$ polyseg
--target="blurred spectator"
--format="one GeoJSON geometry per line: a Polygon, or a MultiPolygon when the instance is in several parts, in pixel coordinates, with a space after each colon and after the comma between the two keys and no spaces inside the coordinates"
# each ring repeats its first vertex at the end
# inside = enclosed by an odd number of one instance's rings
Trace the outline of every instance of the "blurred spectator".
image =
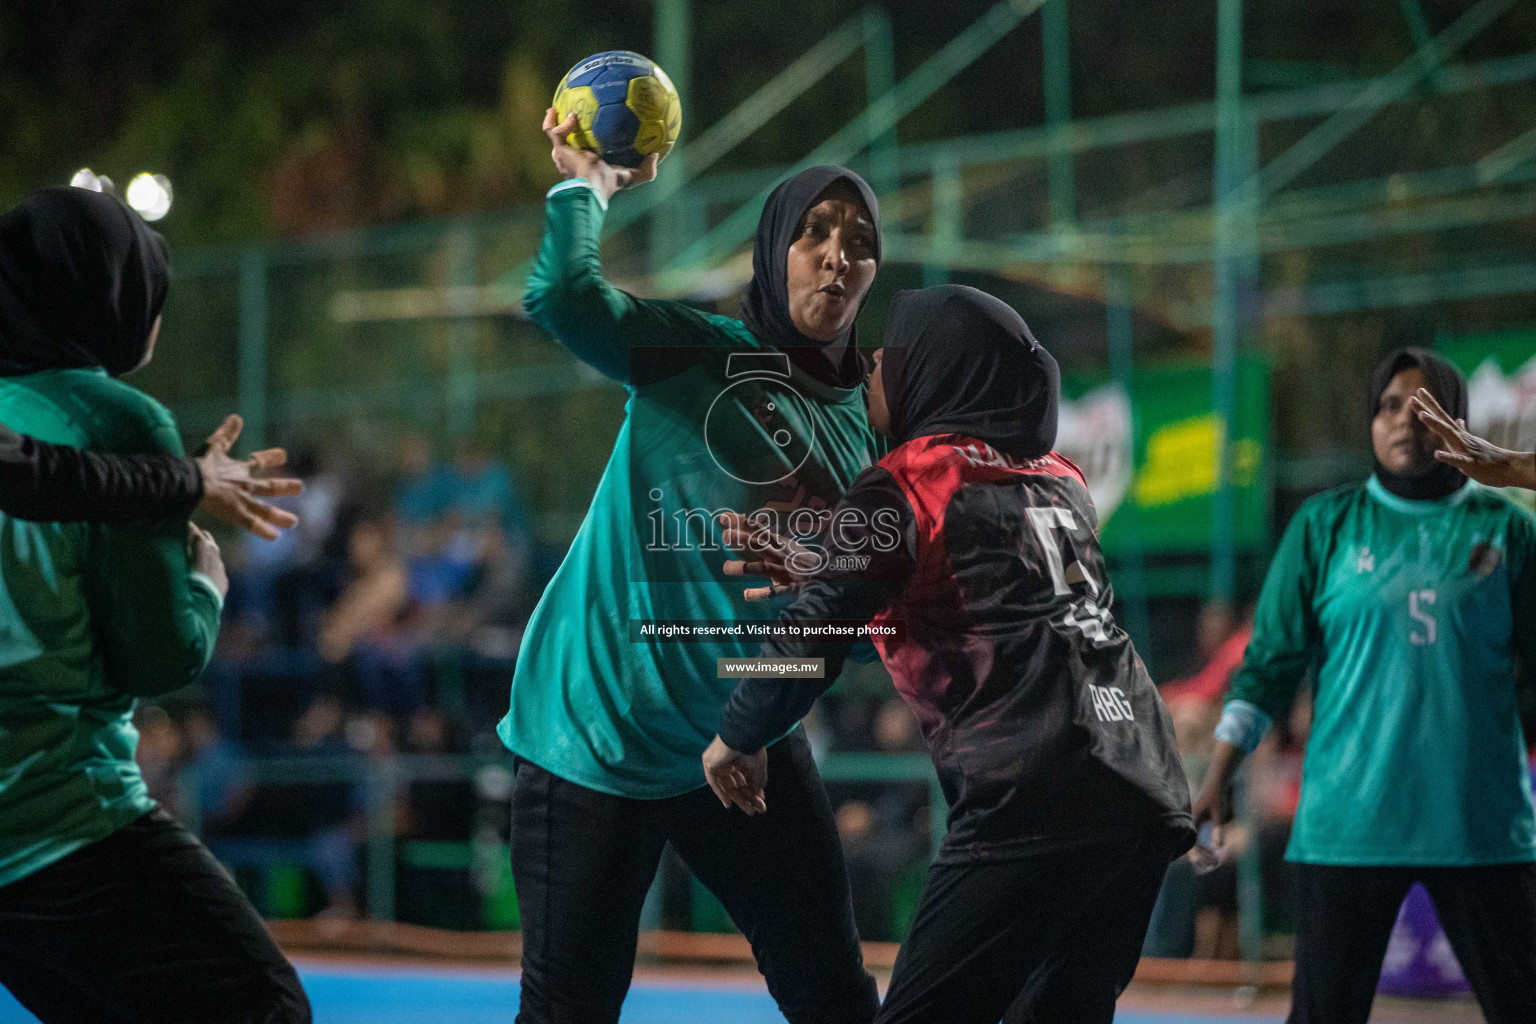
{"type": "Polygon", "coordinates": [[[504,463],[492,461],[483,447],[476,442],[465,442],[457,451],[451,476],[449,509],[458,513],[465,527],[473,532],[496,526],[515,544],[525,543],[529,533],[529,519],[526,507],[509,469],[504,463]]]}
{"type": "Polygon", "coordinates": [[[1202,609],[1199,627],[1199,644],[1203,666],[1192,675],[1166,683],[1159,689],[1169,708],[1188,703],[1207,705],[1221,703],[1231,677],[1241,663],[1253,630],[1253,606],[1249,605],[1237,618],[1225,605],[1209,605],[1202,609]]]}
{"type": "Polygon", "coordinates": [[[343,528],[344,512],[352,487],[343,462],[334,452],[318,456],[313,448],[296,447],[289,462],[293,472],[306,480],[304,494],[274,501],[298,515],[299,525],[272,542],[244,536],[232,573],[230,619],[271,637],[279,646],[294,647],[306,644],[321,610],[333,594],[339,570],[336,534],[343,528]]]}
{"type": "Polygon", "coordinates": [[[402,441],[400,453],[400,478],[395,500],[395,511],[404,527],[410,529],[427,524],[440,517],[450,507],[453,484],[450,471],[434,461],[430,441],[418,434],[410,434],[402,441]]]}
{"type": "Polygon", "coordinates": [[[335,604],[323,615],[318,648],[325,662],[343,666],[347,677],[356,685],[363,706],[403,716],[426,702],[427,694],[425,661],[420,642],[402,621],[408,608],[407,575],[392,547],[390,530],[383,522],[368,521],[357,524],[349,541],[350,576],[335,604]]]}

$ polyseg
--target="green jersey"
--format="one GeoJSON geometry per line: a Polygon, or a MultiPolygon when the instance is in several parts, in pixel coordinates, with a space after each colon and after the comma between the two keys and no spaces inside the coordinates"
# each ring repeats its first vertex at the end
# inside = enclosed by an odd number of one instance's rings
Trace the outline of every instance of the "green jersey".
{"type": "MultiPolygon", "coordinates": [[[[165,693],[193,682],[204,667],[215,643],[222,600],[211,581],[188,568],[186,519],[117,527],[26,522],[0,514],[0,885],[11,883],[121,828],[153,807],[135,760],[137,733],[131,722],[136,695],[165,693]]],[[[100,452],[183,454],[174,420],[158,402],[98,370],[74,369],[0,379],[0,420],[19,432],[100,452]]]]}
{"type": "Polygon", "coordinates": [[[529,315],[590,365],[627,386],[626,418],[583,524],[528,623],[517,660],[508,711],[498,731],[507,748],[561,777],[595,790],[633,798],[665,798],[705,785],[700,759],[737,681],[717,678],[717,658],[751,656],[760,645],[743,624],[777,617],[787,599],[750,604],[743,599],[743,580],[722,573],[728,557],[712,517],[725,511],[772,516],[780,529],[805,532],[879,453],[867,420],[861,386],[838,388],[809,377],[782,352],[764,345],[739,320],[704,313],[677,302],[637,299],[604,281],[598,252],[604,204],[580,179],[555,187],[547,201],[545,234],[524,302],[529,315]],[[648,628],[680,620],[733,626],[734,632],[671,639],[648,628]]]}
{"type": "Polygon", "coordinates": [[[1443,500],[1406,500],[1390,493],[1373,477],[1366,483],[1315,496],[1299,510],[1280,543],[1260,596],[1252,638],[1229,695],[1273,717],[1284,714],[1309,667],[1316,672],[1315,716],[1307,744],[1301,797],[1287,855],[1292,861],[1337,865],[1455,866],[1536,861],[1536,827],[1515,687],[1517,670],[1536,669],[1536,521],[1499,493],[1471,482],[1443,500]]]}

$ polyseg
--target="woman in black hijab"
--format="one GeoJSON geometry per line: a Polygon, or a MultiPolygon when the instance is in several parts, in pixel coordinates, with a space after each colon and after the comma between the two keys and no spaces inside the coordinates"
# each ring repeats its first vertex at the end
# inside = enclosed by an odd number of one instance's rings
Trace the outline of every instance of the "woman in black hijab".
{"type": "Polygon", "coordinates": [[[712,514],[721,509],[787,519],[828,509],[880,450],[865,414],[853,323],[875,277],[880,252],[874,196],[856,175],[839,167],[812,168],[785,181],[766,202],[754,247],[754,272],[739,319],[705,312],[679,301],[637,297],[605,280],[600,248],[603,219],[619,187],[648,177],[651,169],[622,170],[572,146],[551,112],[545,122],[555,165],[565,177],[547,196],[545,232],[524,300],[528,315],[584,361],[626,385],[625,420],[584,522],[525,629],[499,738],[518,759],[512,811],[512,866],[524,923],[520,1021],[616,1022],[631,979],[640,910],[668,842],[747,935],[771,993],[790,1024],[869,1024],[877,1007],[876,987],[863,964],[836,824],[803,730],[790,725],[767,745],[775,770],[774,813],[753,822],[717,804],[699,764],[733,684],[719,675],[719,659],[744,656],[755,643],[724,629],[673,644],[641,631],[685,620],[725,623],[772,613],[748,604],[721,574],[712,514]]]}
{"type": "Polygon", "coordinates": [[[829,282],[841,289],[830,295],[826,288],[828,275],[817,276],[815,261],[803,259],[797,247],[813,224],[807,218],[827,200],[840,201],[851,212],[852,226],[848,261],[880,261],[877,200],[867,183],[853,171],[831,165],[809,168],[777,186],[766,201],[753,243],[753,275],[741,300],[741,321],[761,340],[788,353],[795,362],[826,383],[854,386],[865,377],[858,354],[856,328],[853,322],[873,279],[873,267],[852,282],[829,282]]]}
{"type": "MultiPolygon", "coordinates": [[[[799,597],[778,619],[802,638],[831,623],[870,623],[876,647],[924,734],[949,803],[949,827],[876,1021],[994,1024],[1001,1018],[1110,1024],[1116,999],[1132,977],[1166,865],[1193,843],[1187,784],[1176,754],[1171,722],[1131,642],[1109,613],[1114,598],[1097,540],[1096,515],[1081,471],[1054,451],[1059,386],[1057,365],[1006,303],[970,287],[949,286],[899,294],[870,385],[870,422],[899,446],[861,475],[833,512],[828,542],[817,548],[754,535],[751,525],[734,521],[724,540],[760,558],[726,571],[764,573],[779,583],[799,584],[799,597]]],[[[838,676],[849,644],[831,639],[779,639],[762,646],[759,658],[823,658],[821,679],[748,679],[736,688],[703,763],[716,796],[751,815],[774,809],[762,744],[801,716],[838,676]]]]}
{"type": "MultiPolygon", "coordinates": [[[[136,527],[25,522],[0,516],[0,926],[0,981],[45,1024],[56,1021],[205,1019],[212,1021],[308,1022],[310,1010],[297,977],[232,879],[199,842],[151,799],[135,760],[137,736],[132,720],[137,697],[161,695],[195,682],[212,652],[227,582],[216,544],[177,512],[136,527]]],[[[37,193],[0,222],[0,418],[44,440],[125,456],[181,456],[175,419],[153,399],[114,379],[146,363],[152,352],[168,281],[163,241],[115,198],[74,188],[37,193]]]]}
{"type": "Polygon", "coordinates": [[[1221,829],[1232,817],[1231,784],[1237,770],[1307,682],[1313,709],[1300,797],[1286,853],[1296,897],[1297,941],[1290,1021],[1299,1024],[1367,1020],[1398,909],[1413,884],[1422,884],[1432,898],[1446,935],[1490,1024],[1530,1021],[1536,982],[1536,826],[1518,698],[1536,668],[1536,520],[1497,491],[1470,482],[1440,451],[1440,440],[1419,417],[1428,402],[1458,421],[1467,414],[1467,385],[1453,366],[1426,349],[1396,349],[1380,362],[1365,386],[1376,471],[1365,481],[1312,496],[1293,515],[1267,569],[1243,663],[1232,677],[1205,780],[1195,802],[1195,821],[1221,829]]]}
{"type": "Polygon", "coordinates": [[[892,305],[889,326],[880,352],[882,386],[872,400],[883,402],[889,421],[889,435],[897,440],[954,432],[979,439],[1011,457],[1025,460],[1041,457],[1053,449],[1056,435],[1060,372],[1053,357],[1038,343],[1018,313],[1000,299],[966,286],[947,286],[899,293],[892,305]]]}
{"type": "MultiPolygon", "coordinates": [[[[76,189],[43,190],[0,219],[0,376],[14,376],[61,363],[95,365],[92,344],[129,350],[146,338],[163,301],[167,281],[163,241],[136,216],[107,197],[76,189]],[[99,232],[85,229],[75,213],[93,209],[99,232]],[[126,334],[131,341],[115,345],[111,339],[126,334]]],[[[259,480],[260,474],[281,467],[285,456],[279,448],[256,453],[247,460],[230,460],[227,452],[239,435],[240,419],[232,416],[209,440],[209,451],[197,460],[163,455],[124,456],[94,453],[24,437],[0,423],[0,512],[32,521],[121,523],[172,516],[186,518],[197,505],[223,521],[269,539],[294,522],[292,515],[258,499],[297,493],[297,480],[259,480]]]]}

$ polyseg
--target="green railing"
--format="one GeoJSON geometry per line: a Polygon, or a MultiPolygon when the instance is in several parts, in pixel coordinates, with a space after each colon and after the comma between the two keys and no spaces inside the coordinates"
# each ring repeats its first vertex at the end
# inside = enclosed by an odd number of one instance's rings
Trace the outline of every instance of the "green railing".
{"type": "MultiPolygon", "coordinates": [[[[394,921],[397,872],[401,865],[422,869],[461,870],[489,864],[509,865],[509,853],[504,840],[476,836],[473,822],[465,821],[466,839],[459,841],[399,839],[397,832],[396,802],[406,787],[415,782],[462,782],[474,785],[484,772],[501,773],[482,787],[499,796],[511,794],[512,757],[483,757],[472,755],[400,755],[377,760],[359,756],[276,757],[252,758],[241,763],[240,778],[246,785],[354,785],[363,787],[365,820],[366,917],[378,921],[394,921]]],[[[932,852],[936,852],[945,832],[947,806],[930,758],[924,754],[830,753],[818,764],[824,780],[831,783],[918,783],[928,786],[932,852]]],[[[200,774],[195,765],[184,770],[178,781],[180,814],[186,826],[201,835],[203,822],[199,804],[200,774]]],[[[291,861],[297,841],[244,838],[212,841],[216,854],[220,846],[268,851],[248,861],[267,859],[274,865],[291,861]]]]}

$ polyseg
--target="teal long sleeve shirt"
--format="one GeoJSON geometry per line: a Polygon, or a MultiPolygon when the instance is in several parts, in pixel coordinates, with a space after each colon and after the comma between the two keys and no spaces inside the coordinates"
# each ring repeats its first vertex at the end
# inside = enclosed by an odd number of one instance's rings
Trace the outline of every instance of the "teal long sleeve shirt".
{"type": "Polygon", "coordinates": [[[1373,478],[1366,483],[1315,496],[1302,506],[1284,534],[1261,591],[1252,639],[1231,687],[1227,714],[1259,712],[1273,719],[1286,714],[1308,669],[1316,672],[1314,716],[1305,756],[1301,797],[1287,855],[1292,861],[1337,865],[1461,866],[1536,861],[1536,826],[1515,686],[1536,666],[1536,521],[1498,492],[1470,483],[1443,500],[1413,501],[1390,494],[1373,478]]]}
{"type": "MultiPolygon", "coordinates": [[[[212,582],[189,567],[185,517],[126,526],[27,522],[0,514],[0,885],[8,884],[116,831],[153,807],[135,760],[137,733],[131,721],[136,697],[170,692],[194,681],[208,662],[217,635],[222,599],[212,582]]],[[[184,454],[173,418],[154,400],[98,370],[75,369],[0,379],[0,421],[40,439],[111,454],[184,454]]]]}
{"type": "MultiPolygon", "coordinates": [[[[760,644],[740,624],[776,617],[786,601],[746,603],[742,579],[724,576],[725,551],[712,518],[719,512],[767,513],[785,528],[791,515],[829,509],[879,451],[866,417],[862,386],[840,389],[810,377],[732,318],[702,312],[677,302],[636,298],[604,280],[599,249],[605,207],[592,189],[578,179],[556,187],[547,198],[545,234],[525,298],[527,314],[583,360],[626,386],[626,417],[582,525],[525,629],[500,738],[510,750],[563,778],[602,792],[635,798],[665,798],[705,785],[699,756],[713,737],[736,680],[717,678],[717,657],[749,657],[760,644]],[[640,632],[643,625],[691,619],[737,627],[739,631],[674,642],[640,632]]],[[[552,423],[547,443],[560,446],[586,443],[552,423]]]]}

